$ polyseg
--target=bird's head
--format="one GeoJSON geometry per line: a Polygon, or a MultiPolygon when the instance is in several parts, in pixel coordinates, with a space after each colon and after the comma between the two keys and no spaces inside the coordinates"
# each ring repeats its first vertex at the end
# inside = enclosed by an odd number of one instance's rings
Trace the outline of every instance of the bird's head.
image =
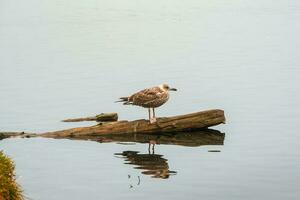
{"type": "Polygon", "coordinates": [[[176,88],[172,88],[167,84],[162,84],[161,87],[164,91],[177,91],[177,89],[176,88]]]}

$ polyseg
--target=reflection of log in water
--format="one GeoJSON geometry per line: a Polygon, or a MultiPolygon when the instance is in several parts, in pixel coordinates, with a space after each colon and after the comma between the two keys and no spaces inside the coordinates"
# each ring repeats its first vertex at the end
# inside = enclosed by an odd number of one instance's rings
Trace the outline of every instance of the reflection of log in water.
{"type": "MultiPolygon", "coordinates": [[[[162,144],[166,144],[188,146],[214,145],[223,145],[225,136],[225,134],[216,130],[208,129],[203,131],[188,133],[162,134],[157,135],[141,134],[132,135],[132,134],[113,135],[97,137],[92,139],[102,142],[136,142],[143,143],[162,144]]],[[[135,168],[143,170],[141,174],[149,175],[154,178],[162,178],[164,179],[169,178],[170,175],[176,174],[176,171],[170,171],[169,166],[167,160],[162,155],[151,153],[153,154],[141,154],[135,151],[125,151],[121,153],[117,153],[114,155],[120,155],[126,160],[125,164],[135,165],[135,168]]]]}
{"type": "Polygon", "coordinates": [[[182,133],[181,132],[175,133],[171,133],[149,134],[118,134],[120,135],[115,134],[98,136],[78,137],[75,139],[87,139],[96,141],[101,142],[130,142],[147,143],[151,142],[157,144],[168,144],[173,145],[190,146],[213,145],[223,145],[225,134],[219,131],[211,129],[201,130],[202,131],[182,133]]]}
{"type": "Polygon", "coordinates": [[[125,157],[125,164],[135,165],[138,166],[133,168],[138,169],[139,169],[143,170],[141,174],[149,175],[154,178],[160,178],[165,179],[169,178],[170,175],[172,175],[176,174],[176,171],[171,171],[169,170],[169,166],[167,162],[167,159],[163,158],[163,156],[158,154],[139,154],[139,152],[135,151],[124,151],[121,153],[117,153],[114,155],[121,155],[124,159],[125,157]]]}

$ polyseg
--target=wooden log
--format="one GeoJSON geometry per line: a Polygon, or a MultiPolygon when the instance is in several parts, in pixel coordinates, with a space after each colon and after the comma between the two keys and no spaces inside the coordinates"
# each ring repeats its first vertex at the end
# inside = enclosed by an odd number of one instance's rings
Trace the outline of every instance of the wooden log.
{"type": "Polygon", "coordinates": [[[20,136],[26,134],[23,132],[0,132],[0,140],[7,138],[20,136]]]}
{"type": "Polygon", "coordinates": [[[79,118],[75,118],[62,120],[62,122],[74,122],[91,121],[104,122],[108,122],[117,121],[118,119],[118,114],[116,113],[102,113],[100,114],[95,116],[89,117],[79,118]]]}
{"type": "Polygon", "coordinates": [[[8,138],[17,137],[26,138],[35,137],[39,135],[35,133],[16,132],[0,132],[0,140],[8,138]]]}
{"type": "Polygon", "coordinates": [[[204,129],[218,124],[225,123],[224,111],[216,109],[214,110],[210,110],[188,114],[170,117],[158,118],[156,123],[150,124],[148,120],[122,121],[107,123],[94,126],[86,127],[75,128],[64,130],[44,133],[39,136],[45,137],[58,138],[74,138],[84,136],[91,136],[104,135],[115,134],[138,133],[151,134],[158,133],[179,132],[183,132],[204,129]]]}

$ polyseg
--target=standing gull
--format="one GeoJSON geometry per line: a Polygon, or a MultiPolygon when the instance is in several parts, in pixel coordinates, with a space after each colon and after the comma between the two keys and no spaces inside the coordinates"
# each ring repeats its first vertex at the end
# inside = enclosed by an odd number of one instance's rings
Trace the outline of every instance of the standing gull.
{"type": "Polygon", "coordinates": [[[123,102],[123,105],[135,105],[140,106],[148,109],[149,120],[151,124],[152,123],[156,122],[155,112],[154,108],[156,108],[162,105],[168,101],[169,97],[169,91],[176,91],[178,90],[174,88],[170,88],[167,84],[163,84],[158,86],[150,88],[145,89],[131,95],[132,96],[125,97],[121,97],[119,101],[115,101],[118,102],[123,102]],[[153,116],[151,116],[151,115],[151,110],[152,108],[153,116]]]}

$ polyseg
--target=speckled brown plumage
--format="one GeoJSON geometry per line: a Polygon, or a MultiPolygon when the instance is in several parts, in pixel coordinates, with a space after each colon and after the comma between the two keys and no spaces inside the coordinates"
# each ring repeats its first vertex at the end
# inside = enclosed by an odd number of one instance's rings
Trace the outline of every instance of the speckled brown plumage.
{"type": "Polygon", "coordinates": [[[148,108],[150,123],[151,119],[150,108],[152,108],[153,114],[153,119],[155,122],[155,115],[154,108],[156,108],[162,105],[168,101],[169,97],[169,91],[171,90],[176,91],[176,89],[175,88],[171,88],[166,84],[162,84],[162,85],[142,90],[127,97],[121,97],[119,101],[116,102],[123,102],[124,105],[133,105],[142,106],[140,107],[148,108]]]}
{"type": "Polygon", "coordinates": [[[145,89],[134,94],[129,97],[127,102],[133,105],[141,106],[147,108],[155,108],[160,106],[167,102],[169,98],[169,94],[168,91],[165,91],[163,90],[159,87],[152,87],[154,88],[145,89]]]}

